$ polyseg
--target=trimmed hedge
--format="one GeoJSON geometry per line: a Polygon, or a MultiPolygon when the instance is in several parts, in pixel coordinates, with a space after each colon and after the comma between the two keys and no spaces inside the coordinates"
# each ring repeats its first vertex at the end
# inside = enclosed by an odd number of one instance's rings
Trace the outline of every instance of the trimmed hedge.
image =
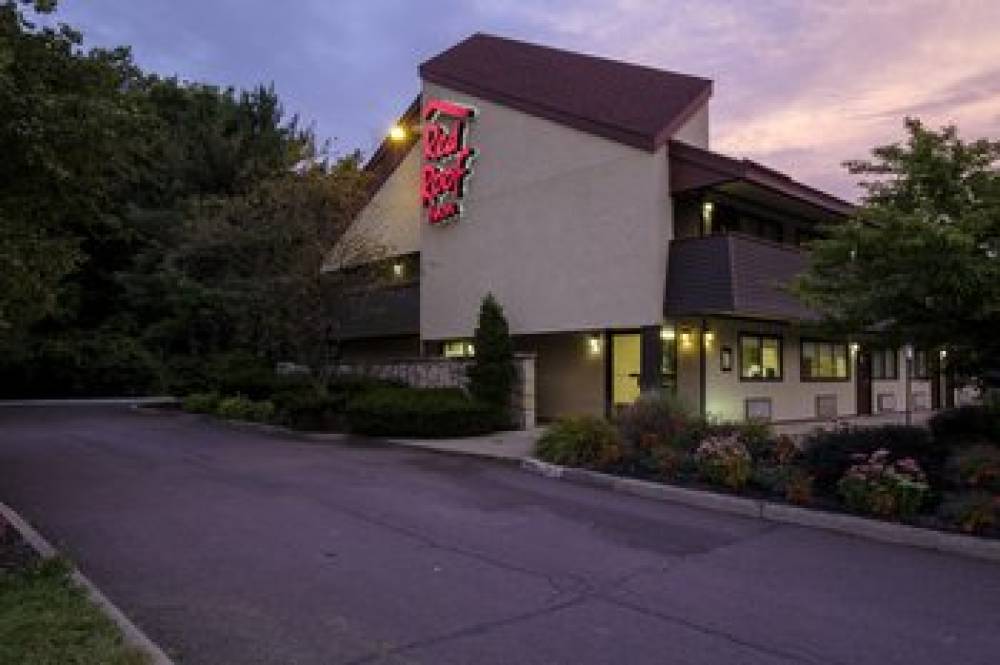
{"type": "Polygon", "coordinates": [[[353,432],[375,436],[389,436],[443,438],[484,434],[497,429],[499,417],[494,408],[471,398],[461,390],[450,388],[424,389],[400,387],[380,387],[363,392],[349,402],[345,413],[349,427],[353,432]]]}
{"type": "Polygon", "coordinates": [[[1000,444],[1000,408],[992,404],[986,405],[967,405],[942,411],[934,415],[928,423],[936,441],[949,445],[957,445],[988,442],[1000,444]]]}

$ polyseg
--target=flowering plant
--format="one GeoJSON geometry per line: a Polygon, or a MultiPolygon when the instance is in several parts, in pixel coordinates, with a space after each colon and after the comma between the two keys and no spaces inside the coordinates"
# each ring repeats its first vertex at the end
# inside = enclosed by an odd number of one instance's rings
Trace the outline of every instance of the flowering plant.
{"type": "Polygon", "coordinates": [[[890,517],[911,517],[919,511],[929,491],[926,475],[914,459],[906,458],[892,461],[888,449],[878,449],[869,456],[861,454],[851,456],[854,462],[838,483],[838,490],[846,505],[852,511],[890,517]]]}
{"type": "Polygon", "coordinates": [[[701,476],[709,482],[723,485],[735,490],[743,489],[751,475],[751,457],[747,448],[741,440],[737,432],[724,435],[708,436],[698,446],[694,455],[701,476]]]}

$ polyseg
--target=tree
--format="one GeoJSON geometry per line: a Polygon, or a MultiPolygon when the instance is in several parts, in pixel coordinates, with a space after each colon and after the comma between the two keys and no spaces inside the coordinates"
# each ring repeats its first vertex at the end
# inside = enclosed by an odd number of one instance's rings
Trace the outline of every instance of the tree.
{"type": "Polygon", "coordinates": [[[516,378],[516,371],[513,360],[513,342],[509,333],[509,327],[502,308],[491,292],[483,298],[480,309],[478,323],[474,336],[474,355],[472,364],[468,369],[470,393],[475,397],[496,407],[503,418],[507,420],[511,394],[516,378]]]}
{"type": "Polygon", "coordinates": [[[823,314],[825,327],[848,335],[872,330],[897,343],[907,342],[930,348],[947,347],[950,365],[970,376],[982,376],[983,371],[1000,366],[1000,225],[1000,142],[982,139],[969,143],[960,139],[954,126],[931,131],[915,119],[906,119],[907,141],[873,148],[872,159],[846,162],[849,172],[863,176],[864,200],[848,223],[827,227],[826,237],[813,243],[809,268],[793,286],[802,299],[823,314]]]}
{"type": "MultiPolygon", "coordinates": [[[[169,260],[183,282],[197,284],[206,292],[213,293],[222,310],[228,312],[237,337],[236,343],[271,361],[286,360],[302,363],[320,371],[328,367],[338,339],[339,308],[345,295],[371,285],[376,278],[374,272],[361,268],[349,271],[324,272],[325,263],[335,245],[346,251],[341,240],[365,199],[368,177],[358,166],[357,154],[330,163],[319,159],[297,169],[262,180],[244,194],[209,204],[193,221],[189,239],[169,260]]],[[[380,257],[381,248],[360,238],[353,238],[349,254],[355,259],[370,264],[380,257]]]]}

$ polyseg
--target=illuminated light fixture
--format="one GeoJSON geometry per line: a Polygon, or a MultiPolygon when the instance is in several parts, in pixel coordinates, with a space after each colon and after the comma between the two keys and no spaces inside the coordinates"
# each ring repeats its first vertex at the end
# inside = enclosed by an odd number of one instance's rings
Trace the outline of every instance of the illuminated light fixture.
{"type": "Polygon", "coordinates": [[[711,345],[713,341],[714,337],[714,333],[712,331],[706,330],[703,334],[704,341],[706,345],[711,345]]]}
{"type": "Polygon", "coordinates": [[[602,350],[602,345],[600,336],[595,335],[591,335],[588,340],[588,347],[590,355],[595,356],[600,355],[602,350]]]}
{"type": "Polygon", "coordinates": [[[907,344],[904,348],[904,355],[907,360],[912,360],[914,356],[914,349],[911,344],[907,344]]]}
{"type": "Polygon", "coordinates": [[[703,220],[711,220],[714,212],[714,203],[710,201],[703,202],[702,210],[703,220]]]}
{"type": "Polygon", "coordinates": [[[398,142],[406,140],[408,133],[405,127],[399,124],[394,124],[390,129],[388,135],[390,140],[398,142]]]}
{"type": "Polygon", "coordinates": [[[856,355],[860,349],[860,345],[856,342],[852,342],[850,345],[850,350],[852,355],[856,355]]]}
{"type": "Polygon", "coordinates": [[[394,277],[398,278],[403,276],[404,272],[404,263],[398,261],[393,264],[393,273],[394,277]]]}
{"type": "Polygon", "coordinates": [[[680,336],[680,339],[683,347],[688,347],[691,345],[691,332],[686,329],[682,329],[680,336]]]}
{"type": "Polygon", "coordinates": [[[676,335],[675,329],[671,326],[665,326],[661,328],[660,335],[662,340],[667,341],[671,341],[675,339],[676,335]]]}
{"type": "Polygon", "coordinates": [[[468,343],[466,347],[466,352],[467,356],[471,356],[470,357],[475,355],[475,348],[473,344],[472,343],[468,343]]]}
{"type": "Polygon", "coordinates": [[[942,348],[939,352],[939,356],[943,361],[947,356],[947,350],[942,348]]]}

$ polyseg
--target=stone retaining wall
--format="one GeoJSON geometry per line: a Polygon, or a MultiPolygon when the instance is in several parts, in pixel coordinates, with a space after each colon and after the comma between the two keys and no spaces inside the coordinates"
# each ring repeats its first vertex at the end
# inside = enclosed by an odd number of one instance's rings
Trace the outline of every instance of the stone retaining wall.
{"type": "MultiPolygon", "coordinates": [[[[468,384],[467,369],[472,360],[460,358],[422,357],[418,358],[405,358],[369,363],[343,363],[332,368],[333,374],[361,376],[398,381],[410,386],[424,388],[445,388],[452,387],[466,389],[468,384]]],[[[535,402],[535,356],[531,354],[515,354],[515,363],[518,377],[511,395],[511,405],[516,427],[520,429],[533,429],[536,423],[535,402]]]]}

